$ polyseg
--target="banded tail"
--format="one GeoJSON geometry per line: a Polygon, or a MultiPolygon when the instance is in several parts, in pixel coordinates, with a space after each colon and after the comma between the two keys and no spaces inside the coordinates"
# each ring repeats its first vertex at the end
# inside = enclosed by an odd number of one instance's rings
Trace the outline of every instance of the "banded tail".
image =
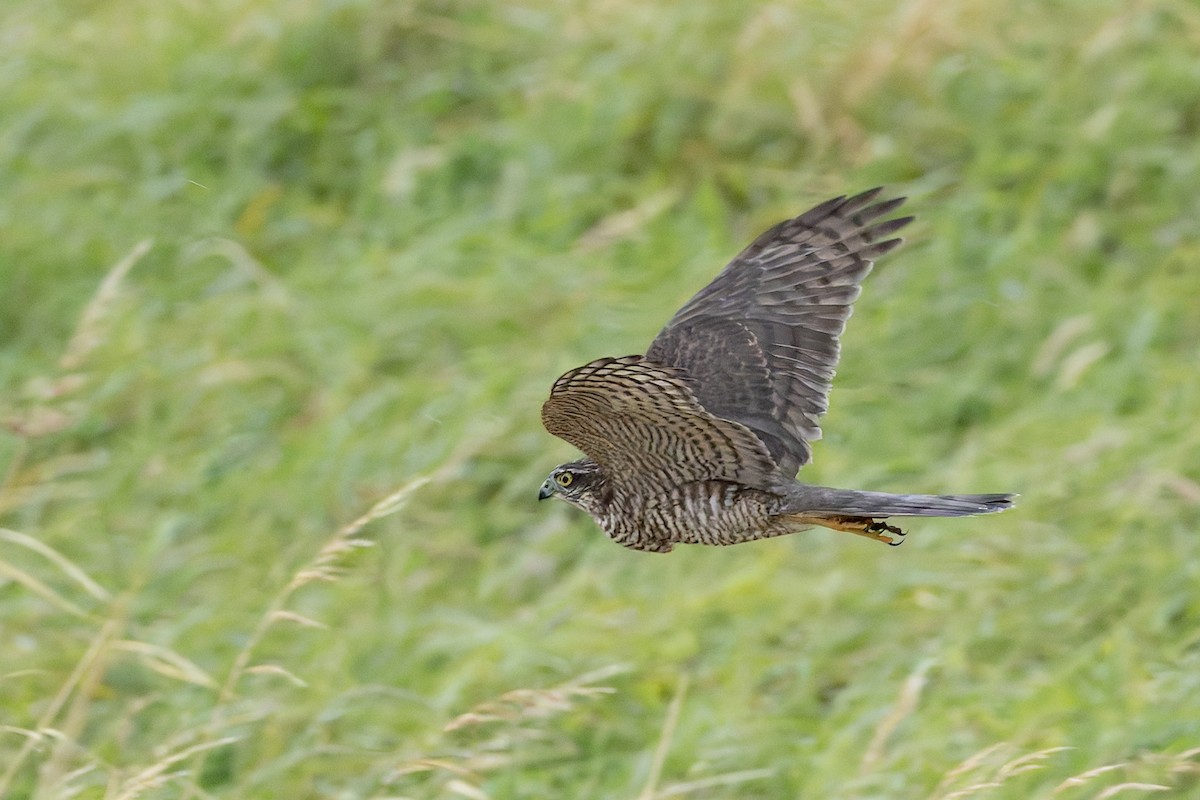
{"type": "Polygon", "coordinates": [[[845,490],[797,484],[785,490],[785,503],[782,513],[791,514],[876,517],[907,516],[956,517],[1000,512],[1013,507],[1015,495],[1006,493],[954,495],[897,494],[852,490],[845,490]]]}
{"type": "Polygon", "coordinates": [[[936,495],[901,494],[833,489],[796,483],[783,489],[784,503],[779,515],[800,528],[817,525],[862,536],[894,546],[902,544],[905,531],[879,520],[894,516],[958,517],[999,512],[1013,507],[1014,494],[936,495]]]}

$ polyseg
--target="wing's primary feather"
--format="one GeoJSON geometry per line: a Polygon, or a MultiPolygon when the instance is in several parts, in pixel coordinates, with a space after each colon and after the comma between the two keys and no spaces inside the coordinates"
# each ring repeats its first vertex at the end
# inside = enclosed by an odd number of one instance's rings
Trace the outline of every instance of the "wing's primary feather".
{"type": "Polygon", "coordinates": [[[827,409],[828,392],[840,352],[839,338],[861,286],[875,259],[897,246],[901,240],[887,237],[911,221],[912,216],[874,222],[897,208],[905,198],[874,203],[879,188],[849,198],[837,197],[764,232],[677,312],[647,349],[646,359],[683,370],[696,399],[710,414],[746,425],[759,439],[788,478],[811,459],[811,443],[821,437],[818,419],[827,409]]]}
{"type": "Polygon", "coordinates": [[[620,358],[601,358],[564,374],[553,385],[549,399],[542,406],[542,421],[548,431],[572,444],[606,468],[615,480],[635,481],[640,488],[672,488],[689,480],[726,480],[751,485],[768,485],[776,466],[760,440],[742,424],[714,417],[698,403],[679,370],[654,364],[641,355],[620,358]]]}

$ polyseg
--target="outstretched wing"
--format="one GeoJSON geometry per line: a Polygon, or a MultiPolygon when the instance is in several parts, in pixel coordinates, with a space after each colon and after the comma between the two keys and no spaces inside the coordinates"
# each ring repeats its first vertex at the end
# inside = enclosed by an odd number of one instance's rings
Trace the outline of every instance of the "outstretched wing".
{"type": "Polygon", "coordinates": [[[897,246],[901,240],[887,237],[913,219],[909,217],[874,222],[898,207],[904,198],[872,203],[881,191],[877,188],[849,198],[834,198],[763,233],[675,315],[650,345],[645,358],[657,363],[681,369],[690,378],[689,385],[696,399],[710,414],[746,425],[761,440],[783,473],[791,477],[812,458],[810,443],[821,437],[818,419],[827,409],[827,398],[840,351],[839,339],[861,286],[875,259],[897,246]]]}
{"type": "Polygon", "coordinates": [[[775,473],[775,464],[760,440],[740,423],[715,417],[699,404],[679,370],[656,365],[641,355],[620,358],[601,358],[564,374],[554,384],[542,410],[542,423],[551,434],[562,438],[605,467],[613,479],[644,487],[670,488],[689,481],[714,479],[764,486],[775,473]]]}

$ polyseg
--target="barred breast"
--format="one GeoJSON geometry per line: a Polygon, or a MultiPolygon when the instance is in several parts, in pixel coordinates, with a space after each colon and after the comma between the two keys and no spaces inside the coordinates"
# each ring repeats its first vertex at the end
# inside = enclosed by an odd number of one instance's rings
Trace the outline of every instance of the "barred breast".
{"type": "Polygon", "coordinates": [[[774,494],[722,481],[700,481],[681,484],[668,492],[647,498],[641,504],[641,513],[634,515],[617,515],[600,521],[609,536],[619,543],[636,549],[666,552],[676,543],[692,543],[712,545],[727,545],[789,532],[782,529],[775,531],[778,523],[771,517],[780,508],[781,498],[774,494]]]}

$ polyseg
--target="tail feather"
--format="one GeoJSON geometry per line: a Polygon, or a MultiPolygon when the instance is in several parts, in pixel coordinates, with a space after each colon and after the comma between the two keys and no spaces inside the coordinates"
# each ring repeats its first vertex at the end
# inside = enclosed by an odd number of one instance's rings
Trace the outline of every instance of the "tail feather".
{"type": "Polygon", "coordinates": [[[912,516],[955,517],[999,512],[1013,507],[1015,495],[1005,493],[957,495],[894,494],[878,492],[834,489],[798,484],[788,490],[784,513],[792,514],[854,516],[873,517],[912,516]]]}

